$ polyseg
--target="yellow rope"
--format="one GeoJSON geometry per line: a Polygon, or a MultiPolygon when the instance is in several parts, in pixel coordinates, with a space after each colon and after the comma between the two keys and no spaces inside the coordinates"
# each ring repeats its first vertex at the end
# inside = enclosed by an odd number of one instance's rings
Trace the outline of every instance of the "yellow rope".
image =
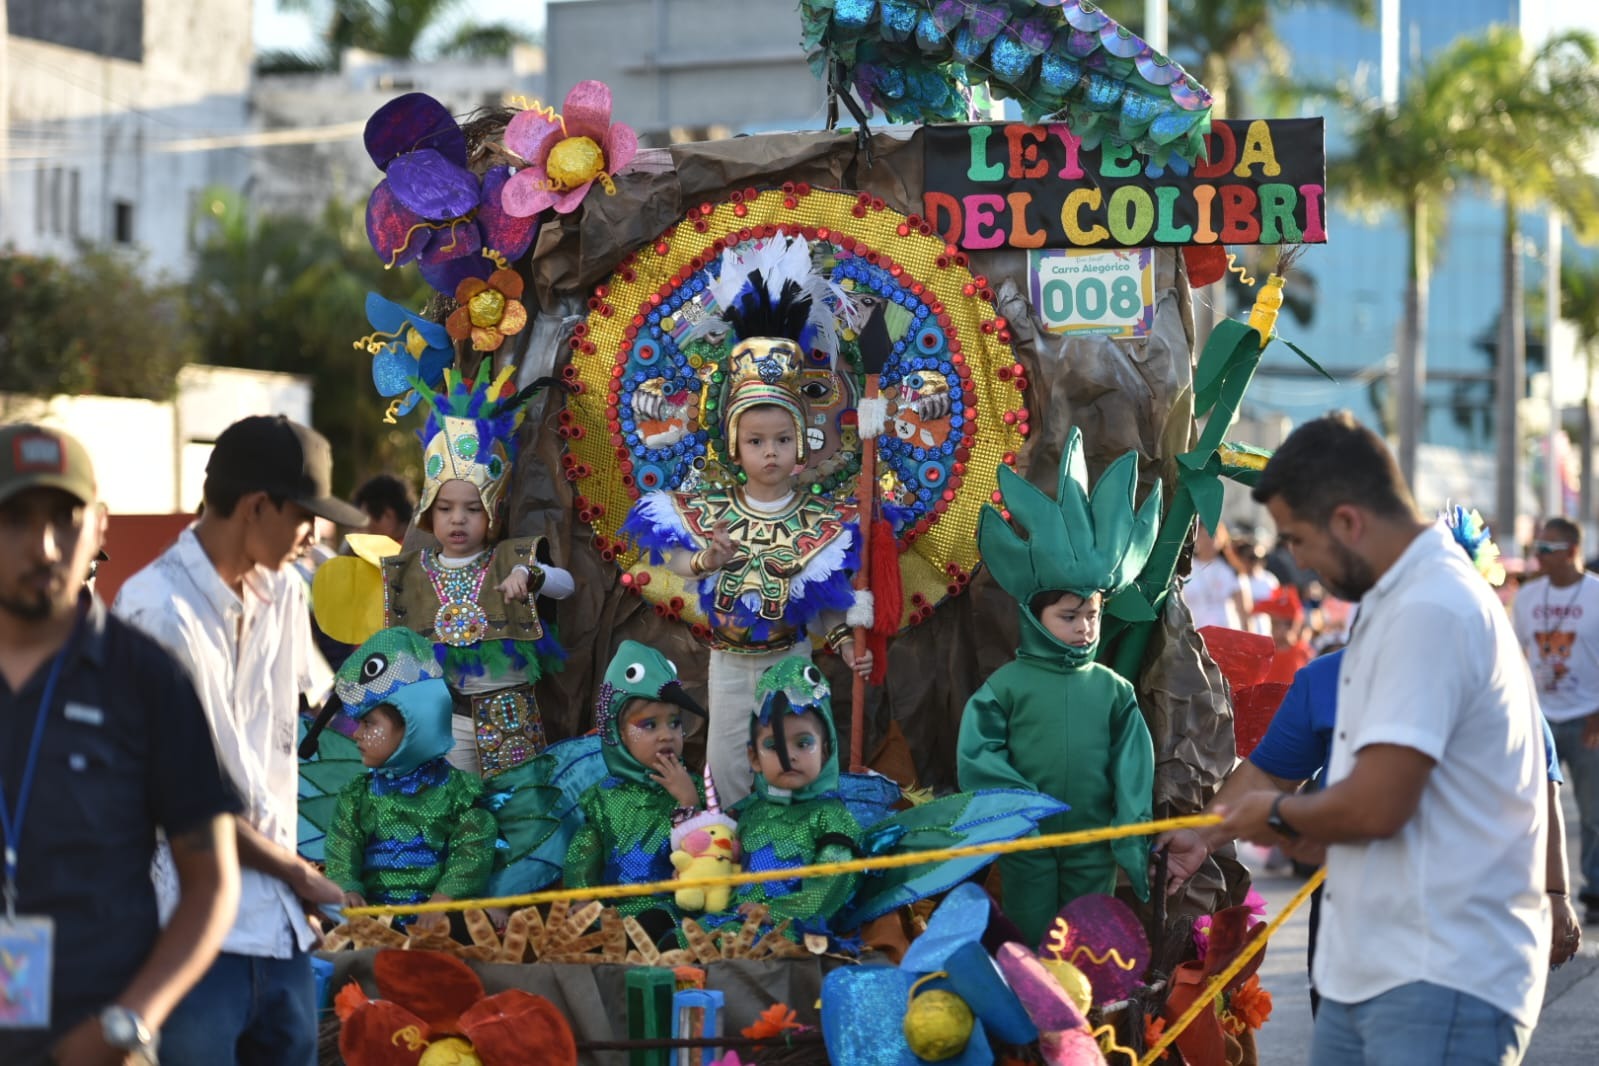
{"type": "Polygon", "coordinates": [[[1283,924],[1325,880],[1326,871],[1324,866],[1308,880],[1282,910],[1268,924],[1263,934],[1251,941],[1229,966],[1214,977],[1202,995],[1164,1032],[1159,1040],[1139,1061],[1138,1066],[1151,1066],[1166,1050],[1187,1026],[1193,1022],[1203,1010],[1207,1009],[1226,984],[1235,978],[1283,924]]]}
{"type": "MultiPolygon", "coordinates": [[[[1001,854],[1078,845],[1218,824],[1222,819],[1214,814],[1185,816],[1130,825],[1046,835],[978,845],[920,851],[774,870],[745,872],[691,882],[696,889],[831,876],[909,866],[988,854],[1001,854]]],[[[678,879],[647,883],[554,890],[505,897],[344,908],[345,917],[447,912],[492,907],[516,908],[559,901],[618,899],[675,892],[686,884],[678,879]]]]}

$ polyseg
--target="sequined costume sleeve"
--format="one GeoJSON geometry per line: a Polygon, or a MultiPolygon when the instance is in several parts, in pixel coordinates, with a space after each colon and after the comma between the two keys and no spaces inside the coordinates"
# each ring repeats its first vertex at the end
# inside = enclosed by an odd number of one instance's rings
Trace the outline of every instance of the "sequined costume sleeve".
{"type": "Polygon", "coordinates": [[[594,821],[587,817],[588,803],[584,803],[586,820],[573,836],[568,848],[564,866],[563,883],[565,888],[585,888],[603,884],[604,876],[605,855],[600,832],[594,821]]]}
{"type": "MultiPolygon", "coordinates": [[[[792,804],[777,804],[753,795],[739,809],[739,834],[747,871],[774,870],[855,858],[862,835],[861,827],[839,798],[829,797],[792,804]]],[[[850,900],[860,875],[853,874],[803,880],[767,882],[739,887],[734,902],[762,902],[769,907],[772,924],[788,919],[811,928],[824,924],[850,900]]]]}
{"type": "Polygon", "coordinates": [[[326,832],[324,848],[325,875],[346,892],[366,892],[362,879],[362,855],[366,836],[361,832],[359,823],[361,802],[368,789],[367,774],[362,773],[345,784],[337,796],[333,819],[326,832]]]}
{"type": "Polygon", "coordinates": [[[482,805],[483,786],[480,778],[452,768],[450,772],[452,780],[459,779],[461,787],[457,804],[470,801],[460,812],[453,831],[448,836],[443,871],[433,892],[455,899],[473,898],[483,892],[494,866],[496,840],[498,831],[494,815],[482,805]]]}

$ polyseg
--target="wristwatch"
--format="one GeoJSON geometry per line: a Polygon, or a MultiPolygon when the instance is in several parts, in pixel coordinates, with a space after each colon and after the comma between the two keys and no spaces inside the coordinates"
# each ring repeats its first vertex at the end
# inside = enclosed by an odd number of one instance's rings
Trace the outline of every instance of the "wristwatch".
{"type": "Polygon", "coordinates": [[[99,1019],[103,1037],[108,1046],[131,1053],[149,1066],[158,1066],[157,1048],[159,1037],[149,1029],[139,1014],[128,1008],[113,1004],[102,1009],[99,1019]]]}
{"type": "Polygon", "coordinates": [[[1281,793],[1276,797],[1270,808],[1266,823],[1269,828],[1285,838],[1294,839],[1300,836],[1299,832],[1284,819],[1280,812],[1280,807],[1283,801],[1288,797],[1289,793],[1281,793]]]}

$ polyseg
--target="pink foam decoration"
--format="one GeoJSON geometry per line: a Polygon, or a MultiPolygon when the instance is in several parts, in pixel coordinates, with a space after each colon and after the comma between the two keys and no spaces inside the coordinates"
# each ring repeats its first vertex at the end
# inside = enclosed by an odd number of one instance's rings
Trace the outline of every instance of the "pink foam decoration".
{"type": "Polygon", "coordinates": [[[603,82],[594,80],[585,80],[574,85],[565,98],[561,113],[568,136],[587,136],[597,144],[605,144],[611,123],[612,105],[611,89],[603,82]]]}
{"type": "Polygon", "coordinates": [[[538,214],[556,202],[556,193],[543,187],[550,180],[541,162],[520,170],[507,181],[501,192],[501,206],[506,214],[515,217],[530,217],[538,214]]]}
{"type": "Polygon", "coordinates": [[[611,126],[606,134],[603,145],[606,171],[611,174],[617,174],[636,156],[639,146],[637,134],[633,129],[621,122],[611,126]]]}
{"type": "Polygon", "coordinates": [[[561,122],[534,109],[521,111],[511,119],[506,128],[504,142],[507,148],[531,164],[542,164],[549,150],[563,134],[561,122]]]}
{"type": "Polygon", "coordinates": [[[558,214],[568,214],[576,210],[594,183],[592,179],[568,191],[555,194],[553,205],[558,214]]]}
{"type": "Polygon", "coordinates": [[[1055,979],[1032,953],[1022,945],[1012,942],[1001,946],[995,958],[1000,969],[1032,1021],[1042,1033],[1054,1032],[1085,1027],[1087,1020],[1055,979]]]}

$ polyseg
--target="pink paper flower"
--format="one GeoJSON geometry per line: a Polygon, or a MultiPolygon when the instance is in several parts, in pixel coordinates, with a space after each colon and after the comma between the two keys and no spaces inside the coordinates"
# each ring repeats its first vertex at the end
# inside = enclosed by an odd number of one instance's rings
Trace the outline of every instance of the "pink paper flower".
{"type": "Polygon", "coordinates": [[[612,92],[602,81],[580,81],[566,96],[561,114],[542,108],[527,109],[512,118],[504,134],[505,147],[529,163],[512,176],[502,191],[501,206],[508,215],[527,218],[553,206],[558,213],[571,213],[579,205],[596,179],[602,181],[608,192],[615,192],[610,178],[632,160],[638,150],[637,134],[625,124],[611,122],[612,92]]]}

